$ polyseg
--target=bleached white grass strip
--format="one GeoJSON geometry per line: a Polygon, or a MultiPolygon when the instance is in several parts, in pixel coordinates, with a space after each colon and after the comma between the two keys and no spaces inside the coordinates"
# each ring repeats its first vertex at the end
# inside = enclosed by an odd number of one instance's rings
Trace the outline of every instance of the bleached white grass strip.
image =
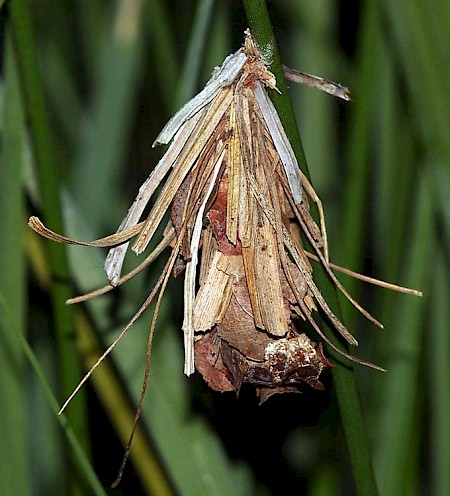
{"type": "Polygon", "coordinates": [[[203,90],[190,100],[170,119],[156,139],[152,146],[160,144],[166,144],[170,141],[181,125],[193,116],[202,108],[213,100],[220,90],[232,84],[245,64],[247,57],[241,49],[227,57],[222,65],[215,71],[203,90]]]}
{"type": "MultiPolygon", "coordinates": [[[[126,216],[121,223],[117,231],[117,233],[137,224],[152,195],[176,161],[202,114],[199,113],[181,126],[173,142],[150,175],[140,188],[138,194],[128,212],[126,216]]],[[[112,286],[116,286],[119,281],[125,256],[130,243],[128,242],[111,249],[109,251],[104,264],[104,269],[112,286]]]]}
{"type": "Polygon", "coordinates": [[[191,243],[191,259],[187,264],[184,285],[184,318],[183,325],[185,354],[184,373],[188,376],[195,372],[194,357],[194,316],[196,276],[198,260],[198,253],[199,245],[203,223],[203,216],[206,205],[213,190],[225,155],[225,148],[216,162],[208,188],[204,199],[199,209],[192,234],[191,243]]]}
{"type": "Polygon", "coordinates": [[[290,143],[286,135],[278,114],[266,92],[260,82],[256,82],[255,96],[260,109],[269,131],[284,168],[292,194],[295,203],[299,205],[302,201],[302,189],[300,172],[296,158],[290,143]]]}
{"type": "MultiPolygon", "coordinates": [[[[194,328],[196,332],[210,330],[216,323],[220,311],[223,306],[224,293],[229,280],[229,276],[224,270],[220,270],[217,266],[220,260],[227,257],[217,250],[215,251],[209,264],[208,265],[209,269],[203,279],[198,290],[195,301],[194,316],[194,328]]],[[[202,266],[203,264],[203,252],[202,254],[202,266]]]]}
{"type": "Polygon", "coordinates": [[[138,255],[144,251],[153,236],[175,195],[188,173],[196,166],[197,160],[205,146],[214,132],[230,104],[233,97],[231,89],[224,89],[209,106],[205,108],[206,116],[200,120],[179,158],[164,186],[149,215],[146,222],[132,248],[133,251],[138,255]]]}

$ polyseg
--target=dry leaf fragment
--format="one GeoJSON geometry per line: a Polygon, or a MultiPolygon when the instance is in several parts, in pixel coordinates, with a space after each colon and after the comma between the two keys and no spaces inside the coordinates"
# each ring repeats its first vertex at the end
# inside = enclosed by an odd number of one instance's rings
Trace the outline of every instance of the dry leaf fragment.
{"type": "Polygon", "coordinates": [[[331,95],[347,101],[351,101],[350,90],[346,87],[342,85],[326,79],[307,73],[296,70],[283,65],[284,74],[287,79],[325,92],[331,95]]]}
{"type": "Polygon", "coordinates": [[[323,386],[319,379],[322,371],[332,367],[323,354],[321,345],[316,346],[304,333],[290,339],[282,338],[269,344],[264,348],[264,361],[253,361],[249,357],[223,342],[221,352],[222,360],[230,372],[235,389],[239,391],[243,383],[253,384],[258,387],[258,394],[263,402],[273,393],[292,392],[299,392],[305,385],[322,390],[323,386]]]}

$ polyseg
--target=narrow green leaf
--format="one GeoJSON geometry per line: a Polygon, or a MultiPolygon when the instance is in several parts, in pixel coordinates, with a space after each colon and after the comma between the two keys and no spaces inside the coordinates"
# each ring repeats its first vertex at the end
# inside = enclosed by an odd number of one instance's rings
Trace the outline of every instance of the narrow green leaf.
{"type": "Polygon", "coordinates": [[[181,83],[178,88],[177,97],[175,100],[175,110],[186,102],[195,92],[198,77],[200,68],[204,55],[210,23],[212,13],[214,4],[214,0],[200,0],[198,4],[189,42],[184,60],[184,65],[181,74],[181,83]]]}
{"type": "MultiPolygon", "coordinates": [[[[4,293],[0,289],[0,305],[3,310],[3,314],[8,322],[11,329],[15,334],[19,341],[24,354],[30,363],[42,386],[42,388],[55,415],[63,429],[68,440],[75,455],[74,457],[80,467],[82,473],[85,477],[87,483],[95,495],[101,496],[105,496],[106,493],[103,488],[91,466],[89,461],[80,444],[77,435],[72,428],[68,420],[66,415],[58,415],[59,407],[59,403],[47,381],[45,374],[39,362],[20,329],[16,320],[12,313],[7,301],[4,293]]],[[[15,488],[11,494],[19,494],[15,488]]]]}
{"type": "MultiPolygon", "coordinates": [[[[377,494],[363,423],[361,405],[351,364],[343,363],[341,358],[329,349],[329,353],[335,361],[333,376],[339,403],[343,425],[353,471],[353,475],[358,494],[377,494]]],[[[271,97],[283,123],[287,135],[292,145],[300,165],[305,175],[309,176],[305,158],[282,69],[281,64],[265,2],[260,0],[244,0],[244,5],[251,29],[256,42],[264,54],[270,53],[271,69],[276,76],[281,95],[271,92],[271,97]]],[[[315,277],[318,285],[323,295],[333,309],[338,308],[336,291],[321,267],[317,266],[315,270],[315,277]]],[[[338,341],[330,325],[321,319],[323,323],[322,328],[327,337],[334,342],[338,341]]]]}
{"type": "Polygon", "coordinates": [[[0,457],[0,494],[30,495],[31,482],[29,476],[29,436],[26,416],[27,408],[27,370],[17,333],[25,333],[25,313],[26,303],[24,254],[21,248],[25,226],[25,213],[22,180],[24,160],[23,153],[25,138],[25,130],[24,116],[18,82],[17,71],[11,47],[11,37],[7,34],[4,64],[4,85],[2,89],[2,113],[1,118],[2,140],[2,153],[0,165],[0,205],[1,219],[0,254],[0,290],[5,296],[7,306],[16,317],[17,329],[12,328],[4,312],[0,312],[0,419],[0,438],[3,442],[0,457]]]}
{"type": "MultiPolygon", "coordinates": [[[[421,382],[420,371],[420,360],[423,338],[422,333],[424,329],[423,322],[425,307],[422,299],[408,299],[401,295],[396,295],[395,319],[389,352],[389,357],[386,366],[389,371],[384,377],[380,401],[381,405],[378,417],[378,435],[375,440],[375,465],[381,493],[386,496],[404,494],[408,485],[406,465],[412,457],[410,442],[413,433],[420,425],[420,419],[414,416],[419,397],[418,386],[421,382]]],[[[429,178],[421,177],[417,194],[417,200],[413,216],[415,220],[409,240],[407,257],[404,263],[406,283],[411,287],[417,287],[427,292],[430,280],[429,261],[433,256],[433,232],[430,220],[432,205],[430,195],[429,178]]]]}
{"type": "Polygon", "coordinates": [[[425,358],[430,365],[428,372],[428,388],[430,399],[430,439],[432,494],[443,495],[450,493],[450,473],[447,462],[450,458],[450,425],[448,413],[450,409],[450,391],[445,379],[450,376],[450,312],[448,302],[448,296],[450,292],[450,273],[442,245],[439,250],[435,261],[437,266],[443,268],[435,272],[434,277],[430,313],[430,334],[427,338],[427,345],[425,353],[425,358]]]}
{"type": "Polygon", "coordinates": [[[100,60],[97,61],[97,71],[94,77],[94,87],[90,107],[85,113],[84,125],[80,135],[77,158],[71,179],[72,192],[80,201],[83,217],[90,218],[93,226],[107,225],[106,221],[114,213],[121,215],[116,198],[120,189],[122,166],[125,151],[131,136],[131,118],[134,114],[137,88],[140,80],[143,52],[143,22],[142,18],[143,6],[139,3],[128,9],[126,2],[120,2],[117,7],[113,20],[103,38],[100,60]],[[95,185],[95,195],[86,185],[95,185]],[[99,197],[103,198],[101,202],[97,202],[99,197]]]}
{"type": "Polygon", "coordinates": [[[203,59],[202,67],[200,67],[200,79],[202,82],[210,79],[213,67],[220,65],[227,55],[231,53],[235,47],[231,46],[231,32],[230,28],[232,11],[229,9],[227,4],[222,2],[216,2],[212,13],[211,26],[208,36],[208,41],[203,59]]]}
{"type": "MultiPolygon", "coordinates": [[[[334,217],[332,208],[327,208],[333,200],[337,200],[336,185],[339,180],[338,165],[338,152],[337,129],[335,117],[339,103],[338,99],[314,89],[291,83],[289,89],[298,124],[304,143],[314,185],[322,200],[326,205],[328,234],[332,237],[334,229],[333,223],[334,217]]],[[[350,81],[341,62],[341,56],[333,40],[333,35],[336,12],[329,0],[320,2],[305,3],[294,0],[286,3],[297,21],[304,20],[302,29],[293,29],[290,35],[289,45],[283,48],[284,64],[290,67],[349,85],[350,81]]],[[[352,104],[348,103],[345,110],[350,110],[352,104]]]]}
{"type": "MultiPolygon", "coordinates": [[[[59,193],[59,179],[60,173],[53,133],[43,89],[36,48],[37,44],[34,36],[30,3],[26,0],[17,0],[11,3],[11,25],[19,71],[21,88],[25,107],[28,111],[35,162],[37,166],[41,196],[43,217],[47,223],[59,231],[63,230],[59,193]]],[[[48,257],[52,272],[51,294],[53,306],[61,382],[62,389],[68,394],[79,380],[80,374],[79,356],[76,347],[72,313],[65,303],[70,294],[69,274],[65,250],[54,244],[48,242],[48,257]]],[[[82,394],[75,403],[70,419],[74,430],[84,446],[89,446],[85,399],[82,394]]],[[[77,483],[73,482],[73,487],[77,488],[77,483]]]]}
{"type": "Polygon", "coordinates": [[[167,12],[168,4],[165,0],[154,0],[151,4],[146,12],[146,21],[152,42],[152,54],[155,60],[155,64],[163,91],[163,97],[169,107],[172,103],[173,97],[176,93],[177,83],[179,76],[179,61],[177,55],[178,49],[172,27],[169,21],[170,17],[169,13],[167,12]]]}
{"type": "MultiPolygon", "coordinates": [[[[353,102],[349,109],[349,130],[347,135],[346,148],[345,178],[342,189],[343,207],[340,222],[345,234],[340,237],[339,244],[336,248],[337,254],[336,262],[345,267],[349,267],[358,272],[362,271],[364,260],[364,252],[366,245],[367,229],[365,229],[369,207],[368,203],[370,155],[372,142],[371,129],[372,117],[378,104],[372,96],[376,88],[377,82],[374,74],[379,66],[380,52],[381,47],[378,41],[381,35],[377,10],[374,6],[375,0],[371,0],[364,5],[362,16],[362,23],[358,45],[356,81],[354,83],[353,102]]],[[[350,294],[357,298],[357,289],[361,285],[356,279],[349,279],[346,283],[346,287],[350,294]]],[[[347,317],[351,317],[350,325],[355,324],[355,317],[356,311],[346,301],[343,305],[347,317]]]]}

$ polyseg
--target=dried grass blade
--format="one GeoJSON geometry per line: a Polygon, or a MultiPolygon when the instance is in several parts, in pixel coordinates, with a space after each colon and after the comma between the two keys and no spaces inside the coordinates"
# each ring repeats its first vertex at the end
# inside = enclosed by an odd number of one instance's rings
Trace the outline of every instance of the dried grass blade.
{"type": "Polygon", "coordinates": [[[331,95],[342,99],[346,101],[351,101],[350,90],[346,87],[338,83],[307,73],[303,72],[284,66],[283,67],[283,71],[286,79],[304,85],[323,91],[331,95]]]}
{"type": "Polygon", "coordinates": [[[253,243],[253,228],[256,218],[254,218],[255,208],[253,197],[250,193],[247,182],[245,171],[253,169],[252,146],[252,133],[249,119],[248,100],[244,96],[242,89],[242,84],[238,83],[235,92],[235,97],[234,101],[235,105],[236,130],[240,148],[240,168],[241,172],[240,176],[239,207],[238,236],[244,248],[249,248],[253,243]]]}
{"type": "Polygon", "coordinates": [[[37,233],[53,241],[60,243],[94,247],[108,247],[121,244],[122,243],[137,235],[141,230],[145,222],[143,222],[120,232],[92,241],[81,241],[72,239],[59,234],[51,230],[44,226],[40,219],[34,216],[31,216],[27,225],[37,233]]]}
{"type": "Polygon", "coordinates": [[[260,329],[265,330],[264,323],[260,306],[260,300],[258,296],[258,289],[256,265],[254,262],[256,259],[256,253],[255,242],[250,242],[249,247],[243,246],[242,248],[243,264],[249,295],[255,326],[260,329]]]}
{"type": "MultiPolygon", "coordinates": [[[[280,260],[276,233],[281,229],[282,223],[278,224],[277,228],[272,227],[271,223],[259,212],[260,219],[255,229],[256,255],[254,262],[256,269],[256,281],[257,295],[264,327],[268,333],[278,336],[285,336],[288,331],[288,323],[286,317],[281,283],[280,260]]],[[[255,179],[259,186],[262,193],[266,198],[270,197],[268,182],[270,180],[266,176],[267,170],[272,165],[267,161],[265,144],[262,139],[263,133],[258,120],[254,119],[256,130],[254,144],[255,179]]],[[[273,181],[273,172],[271,176],[273,181]]]]}
{"type": "Polygon", "coordinates": [[[175,232],[170,222],[170,229],[166,226],[165,236],[150,254],[145,258],[146,259],[128,273],[120,278],[116,285],[108,284],[98,289],[77,297],[71,298],[66,301],[67,304],[74,304],[82,302],[107,293],[112,290],[130,280],[152,263],[172,241],[175,236],[175,232]]]}
{"type": "Polygon", "coordinates": [[[294,201],[297,205],[302,202],[302,191],[300,171],[297,160],[285,132],[277,112],[266,92],[260,83],[256,81],[255,97],[276,149],[279,155],[285,171],[294,201]]]}
{"type": "MultiPolygon", "coordinates": [[[[420,291],[405,287],[400,286],[370,277],[353,271],[337,265],[330,262],[329,264],[330,268],[336,270],[349,276],[360,280],[366,282],[395,291],[415,296],[422,297],[423,293],[420,291]]],[[[319,262],[321,260],[317,256],[305,250],[305,254],[311,259],[319,262]]]]}
{"type": "Polygon", "coordinates": [[[321,235],[324,254],[325,259],[327,264],[329,263],[329,252],[327,235],[324,212],[322,202],[317,194],[306,176],[305,176],[300,169],[300,173],[302,180],[303,187],[306,192],[316,204],[319,212],[320,224],[320,231],[321,235]]]}
{"type": "Polygon", "coordinates": [[[187,103],[171,118],[156,139],[153,145],[164,144],[168,143],[181,125],[209,103],[218,95],[220,91],[231,84],[236,78],[247,60],[247,56],[243,53],[242,48],[233,54],[227,57],[220,68],[213,75],[203,90],[187,103]]]}
{"type": "MultiPolygon", "coordinates": [[[[136,224],[139,220],[152,195],[170,169],[175,164],[177,159],[198,122],[203,114],[200,112],[182,126],[175,137],[175,139],[150,175],[140,188],[138,194],[128,212],[118,228],[117,232],[122,231],[136,224]]],[[[117,285],[119,280],[124,260],[129,244],[125,243],[110,250],[106,258],[104,266],[105,271],[109,280],[113,286],[117,285]]]]}
{"type": "Polygon", "coordinates": [[[195,372],[194,359],[194,318],[195,296],[196,273],[198,261],[198,251],[203,222],[203,218],[205,207],[214,188],[225,154],[225,148],[221,153],[215,165],[209,185],[203,201],[198,211],[191,239],[191,259],[187,264],[186,269],[184,289],[184,319],[183,323],[185,354],[185,360],[184,371],[188,376],[195,372]]]}
{"type": "Polygon", "coordinates": [[[243,263],[255,325],[257,327],[264,330],[265,328],[260,306],[260,300],[258,296],[258,276],[255,261],[257,256],[256,251],[256,227],[258,216],[257,207],[249,187],[247,177],[246,171],[253,170],[254,165],[253,158],[252,133],[249,115],[249,111],[248,100],[243,91],[243,85],[239,82],[235,92],[236,126],[237,136],[239,141],[241,162],[240,167],[241,171],[240,178],[240,194],[239,192],[240,203],[238,232],[242,247],[243,263]]]}
{"type": "Polygon", "coordinates": [[[224,263],[223,259],[231,258],[218,251],[216,251],[210,263],[208,272],[205,278],[202,282],[195,298],[194,315],[194,328],[196,332],[210,330],[217,322],[222,306],[228,303],[224,297],[225,292],[230,276],[224,271],[218,268],[219,263],[224,263]]]}
{"type": "Polygon", "coordinates": [[[278,247],[271,224],[266,219],[260,228],[258,228],[256,238],[256,246],[254,263],[256,266],[256,294],[258,298],[262,321],[265,329],[269,334],[277,336],[286,336],[288,329],[288,324],[285,313],[283,296],[281,286],[278,247]]]}
{"type": "Polygon", "coordinates": [[[240,152],[239,137],[237,132],[235,104],[233,102],[231,106],[229,128],[231,135],[229,139],[228,150],[228,176],[227,209],[227,215],[226,234],[231,243],[236,245],[238,238],[239,212],[240,204],[240,196],[241,186],[240,184],[242,172],[241,156],[240,152]]]}
{"type": "Polygon", "coordinates": [[[202,150],[219,123],[230,104],[233,97],[232,93],[229,89],[224,89],[210,106],[204,119],[199,122],[192,140],[188,140],[190,145],[186,151],[181,154],[177,162],[150,214],[141,232],[132,249],[138,254],[144,251],[155,232],[181,184],[191,169],[202,150]]]}
{"type": "MultiPolygon", "coordinates": [[[[316,285],[311,275],[307,269],[299,251],[286,228],[283,225],[283,237],[285,245],[301,272],[306,281],[308,286],[319,304],[334,326],[347,341],[349,344],[356,345],[358,344],[357,340],[352,336],[344,325],[331,310],[316,285]]],[[[262,193],[255,179],[251,175],[247,174],[249,182],[254,194],[264,213],[271,223],[275,230],[277,228],[273,210],[268,201],[262,193]]]]}
{"type": "Polygon", "coordinates": [[[202,252],[199,277],[200,286],[208,275],[212,261],[214,256],[217,251],[217,244],[212,232],[211,229],[204,229],[202,236],[202,252]]]}

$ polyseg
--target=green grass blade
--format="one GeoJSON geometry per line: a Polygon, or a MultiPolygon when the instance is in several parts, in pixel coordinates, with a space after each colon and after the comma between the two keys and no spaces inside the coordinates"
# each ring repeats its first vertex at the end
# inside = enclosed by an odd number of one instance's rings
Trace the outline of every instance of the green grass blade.
{"type": "MultiPolygon", "coordinates": [[[[324,203],[327,214],[328,234],[333,233],[333,208],[326,209],[336,197],[336,185],[339,180],[338,167],[337,127],[335,121],[338,99],[314,89],[291,83],[289,88],[298,124],[304,143],[314,185],[324,203]]],[[[294,0],[289,3],[289,11],[295,23],[299,25],[303,18],[302,29],[293,29],[289,42],[284,44],[283,52],[285,65],[332,80],[349,82],[347,74],[342,71],[341,56],[332,39],[336,14],[328,2],[301,3],[294,0]]]]}
{"type": "Polygon", "coordinates": [[[411,102],[416,114],[416,123],[428,143],[434,145],[428,150],[438,156],[450,157],[450,144],[447,131],[450,125],[450,114],[447,96],[450,81],[445,61],[434,48],[432,44],[432,32],[435,28],[431,23],[426,25],[425,20],[421,15],[420,0],[408,1],[402,0],[398,2],[384,2],[384,6],[396,44],[410,94],[411,102]],[[398,22],[399,18],[403,22],[398,22]]]}
{"type": "MultiPolygon", "coordinates": [[[[395,319],[389,351],[389,359],[386,365],[389,372],[384,377],[380,401],[381,405],[378,417],[378,435],[375,441],[375,465],[381,493],[386,496],[404,494],[408,486],[408,463],[415,457],[411,450],[410,441],[419,425],[419,418],[414,416],[419,398],[418,386],[421,382],[420,373],[420,356],[422,352],[422,333],[424,329],[423,322],[425,307],[423,300],[406,298],[402,295],[396,295],[395,319]]],[[[404,262],[406,283],[411,287],[418,287],[427,292],[429,277],[429,261],[433,255],[433,230],[430,222],[431,210],[430,187],[428,178],[423,177],[420,181],[413,218],[415,219],[413,231],[409,238],[407,258],[404,262]]]]}
{"type": "MultiPolygon", "coordinates": [[[[42,210],[45,221],[56,229],[62,231],[62,220],[59,193],[59,174],[56,149],[44,94],[38,63],[31,13],[31,6],[27,0],[17,0],[11,4],[11,23],[14,40],[24,101],[29,115],[35,162],[37,167],[42,201],[42,210]]],[[[51,293],[57,338],[61,384],[67,395],[79,380],[80,374],[79,359],[75,341],[72,312],[64,303],[70,294],[69,275],[65,250],[49,242],[48,247],[48,257],[52,272],[52,282],[51,293]]],[[[75,404],[70,418],[73,428],[83,445],[88,446],[86,410],[84,397],[82,394],[75,404]]]]}
{"type": "Polygon", "coordinates": [[[431,172],[433,175],[433,183],[437,209],[441,222],[443,239],[442,242],[448,247],[450,247],[450,202],[448,201],[450,197],[450,169],[447,162],[445,160],[443,156],[439,161],[434,162],[434,166],[431,172]]]}
{"type": "MultiPolygon", "coordinates": [[[[373,116],[379,102],[374,101],[373,96],[378,84],[376,76],[380,61],[380,53],[381,47],[378,41],[381,34],[377,13],[372,0],[364,5],[362,16],[362,25],[358,45],[359,50],[356,63],[357,69],[353,91],[354,100],[349,109],[349,128],[345,145],[346,149],[346,166],[344,184],[340,187],[343,200],[342,212],[340,221],[341,233],[337,250],[336,263],[348,268],[361,273],[363,269],[368,232],[366,226],[369,209],[370,162],[369,157],[372,151],[374,126],[373,116]]],[[[351,329],[355,327],[359,314],[349,302],[341,298],[344,313],[351,329]]],[[[355,279],[346,278],[346,289],[358,300],[361,283],[355,279]]]]}
{"type": "Polygon", "coordinates": [[[0,438],[3,442],[0,457],[0,494],[30,495],[31,483],[29,475],[29,436],[26,419],[27,405],[27,380],[25,363],[17,333],[24,334],[26,301],[24,253],[21,249],[25,223],[25,210],[22,180],[24,166],[23,151],[25,139],[24,115],[19,90],[16,67],[11,48],[11,39],[8,34],[6,41],[4,75],[4,85],[2,89],[2,113],[1,118],[2,140],[2,153],[0,165],[0,205],[1,219],[0,254],[0,291],[5,297],[5,303],[16,318],[17,330],[11,326],[4,312],[0,312],[0,419],[0,438]]]}
{"type": "Polygon", "coordinates": [[[171,15],[167,12],[168,6],[166,0],[154,0],[146,11],[146,21],[152,40],[152,54],[154,58],[154,63],[163,89],[162,96],[165,101],[166,105],[170,108],[173,103],[173,98],[176,93],[177,83],[179,76],[179,61],[177,55],[178,49],[172,27],[169,21],[171,15]]]}
{"type": "MultiPolygon", "coordinates": [[[[382,46],[379,69],[374,75],[378,82],[373,100],[379,102],[377,115],[373,122],[373,138],[377,145],[378,158],[373,175],[373,188],[374,199],[373,204],[374,230],[372,236],[375,248],[376,277],[384,280],[406,285],[403,267],[404,257],[409,250],[409,222],[411,218],[411,211],[416,201],[417,166],[413,131],[403,108],[399,104],[401,97],[395,79],[395,63],[391,53],[387,46],[382,46]]],[[[384,366],[396,329],[395,315],[398,298],[393,292],[375,288],[374,306],[377,310],[377,315],[386,328],[381,332],[376,332],[375,337],[368,339],[368,346],[372,351],[371,359],[384,366]]],[[[382,406],[381,394],[388,378],[377,373],[370,382],[371,393],[368,399],[374,435],[377,431],[375,427],[378,422],[379,410],[382,406]]],[[[409,303],[412,297],[404,296],[399,298],[409,303]]],[[[386,444],[385,449],[390,449],[386,444]]]]}
{"type": "Polygon", "coordinates": [[[94,76],[94,87],[90,106],[85,113],[85,121],[78,144],[78,155],[71,179],[72,191],[75,197],[80,199],[81,212],[86,218],[90,218],[94,226],[101,226],[106,224],[112,214],[121,215],[117,200],[120,184],[123,160],[131,133],[131,117],[135,114],[131,109],[135,108],[136,92],[140,79],[143,54],[143,23],[141,19],[143,7],[126,8],[126,3],[121,2],[118,6],[111,24],[106,32],[102,41],[101,59],[97,61],[97,72],[94,76]],[[96,193],[92,194],[87,185],[95,185],[96,193]],[[99,197],[103,198],[101,202],[97,202],[99,197]]]}
{"type": "MultiPolygon", "coordinates": [[[[75,455],[75,459],[79,465],[88,485],[92,490],[95,495],[102,496],[107,495],[101,484],[96,476],[84,451],[78,440],[78,436],[71,427],[66,415],[58,415],[59,407],[59,403],[47,381],[45,374],[39,362],[20,329],[17,322],[12,313],[4,293],[0,290],[0,304],[3,310],[3,314],[6,318],[10,327],[19,339],[20,344],[24,354],[30,363],[42,386],[43,390],[56,417],[61,425],[75,455]]],[[[11,494],[19,494],[17,490],[13,490],[11,494]]]]}
{"type": "Polygon", "coordinates": [[[231,22],[231,12],[227,4],[220,2],[216,2],[213,10],[211,24],[212,28],[209,30],[208,41],[203,59],[200,75],[200,80],[203,82],[210,79],[213,67],[220,65],[227,55],[233,52],[234,47],[231,44],[231,32],[230,28],[231,22]]]}
{"type": "Polygon", "coordinates": [[[106,5],[100,0],[90,0],[88,7],[83,3],[73,2],[72,16],[78,20],[79,38],[77,45],[79,56],[80,54],[81,64],[90,80],[93,80],[98,72],[98,61],[102,58],[103,46],[106,34],[111,27],[111,10],[116,6],[118,2],[110,2],[106,5]]]}
{"type": "Polygon", "coordinates": [[[175,111],[187,101],[195,92],[198,77],[205,50],[210,22],[214,4],[214,0],[199,0],[190,38],[184,59],[184,65],[181,74],[181,83],[178,88],[177,95],[173,110],[175,111]]]}
{"type": "Polygon", "coordinates": [[[424,357],[430,364],[428,375],[428,387],[430,403],[430,439],[432,494],[437,495],[450,494],[450,472],[448,468],[448,460],[450,460],[450,424],[448,414],[450,410],[450,391],[444,378],[450,377],[450,341],[449,337],[450,319],[450,312],[448,302],[448,296],[450,292],[450,273],[445,254],[441,246],[436,259],[436,266],[444,268],[435,272],[434,277],[430,313],[430,334],[427,338],[427,349],[424,357]]]}
{"type": "MultiPolygon", "coordinates": [[[[337,394],[350,458],[352,465],[353,475],[358,494],[377,494],[363,423],[362,412],[352,366],[346,363],[342,363],[342,359],[330,351],[331,356],[335,359],[335,367],[332,371],[337,394]]],[[[273,33],[265,2],[254,0],[246,0],[244,5],[251,29],[257,43],[264,53],[270,52],[272,61],[271,68],[277,79],[277,83],[282,95],[271,93],[276,108],[280,116],[287,134],[295,151],[297,159],[305,175],[309,176],[303,149],[298,132],[281,66],[280,58],[276,47],[273,33]]],[[[324,297],[335,310],[337,304],[337,296],[335,290],[326,276],[319,267],[315,271],[316,281],[324,297]]],[[[336,342],[336,338],[329,324],[324,324],[323,329],[329,338],[336,342]]]]}
{"type": "Polygon", "coordinates": [[[261,51],[271,62],[270,69],[275,75],[280,94],[271,91],[270,96],[277,111],[280,116],[286,133],[290,141],[300,166],[300,167],[308,178],[310,176],[294,112],[292,106],[288,89],[282,68],[282,64],[265,2],[260,0],[245,0],[243,3],[250,29],[255,40],[261,51]]]}

